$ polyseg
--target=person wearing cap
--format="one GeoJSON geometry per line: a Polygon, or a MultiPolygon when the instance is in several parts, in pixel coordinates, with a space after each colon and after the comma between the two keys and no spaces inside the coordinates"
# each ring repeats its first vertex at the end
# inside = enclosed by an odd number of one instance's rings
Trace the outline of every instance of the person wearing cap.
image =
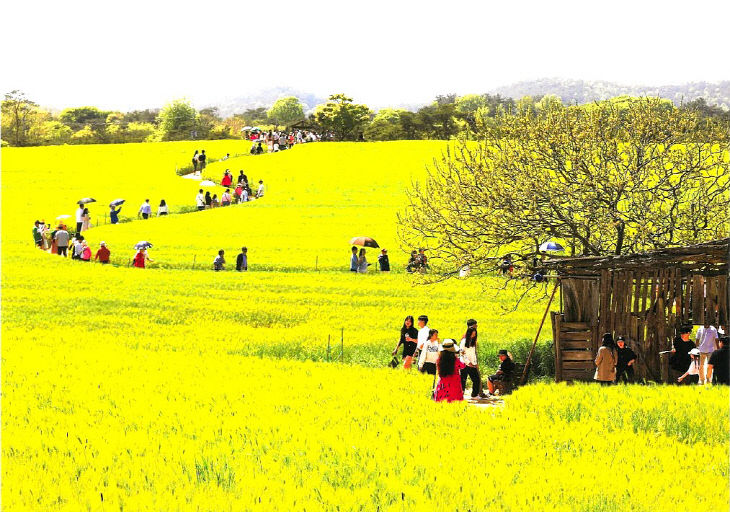
{"type": "Polygon", "coordinates": [[[95,262],[97,260],[103,264],[108,264],[110,261],[110,250],[106,246],[105,241],[100,242],[100,248],[96,252],[94,258],[95,262]]]}
{"type": "Polygon", "coordinates": [[[636,360],[636,355],[633,350],[628,347],[625,339],[622,335],[617,338],[617,347],[616,382],[618,383],[623,379],[623,383],[634,383],[634,364],[636,360]]]}
{"type": "Polygon", "coordinates": [[[699,383],[701,371],[700,357],[701,353],[699,349],[693,348],[689,353],[691,360],[689,367],[686,372],[677,379],[678,383],[686,382],[688,384],[695,384],[699,383]]]}
{"type": "Polygon", "coordinates": [[[718,349],[718,331],[714,326],[710,325],[709,321],[705,321],[704,325],[697,330],[696,337],[696,343],[700,353],[700,366],[701,370],[699,378],[699,384],[704,384],[705,380],[710,380],[705,378],[707,373],[706,364],[714,350],[718,349]]]}
{"type": "Polygon", "coordinates": [[[32,233],[35,245],[39,248],[42,248],[43,242],[41,230],[40,225],[40,221],[36,220],[32,229],[32,233]]]}
{"type": "Polygon", "coordinates": [[[598,351],[594,362],[596,366],[596,370],[593,378],[602,385],[610,385],[615,381],[616,375],[616,367],[617,361],[616,346],[612,333],[604,333],[602,340],[602,345],[598,351]]]}
{"type": "Polygon", "coordinates": [[[487,378],[487,383],[490,396],[495,393],[495,389],[494,381],[500,381],[507,380],[511,378],[514,371],[515,365],[510,356],[507,350],[502,349],[497,353],[500,360],[500,366],[497,372],[487,378]]]}
{"type": "Polygon", "coordinates": [[[430,328],[428,340],[423,345],[419,356],[418,365],[419,371],[432,375],[436,375],[439,352],[440,347],[438,335],[438,331],[430,328]]]}
{"type": "Polygon", "coordinates": [[[378,257],[378,261],[381,272],[390,272],[390,266],[388,254],[386,249],[381,249],[381,253],[378,257]]]}
{"type": "Polygon", "coordinates": [[[715,384],[730,385],[729,367],[730,361],[730,355],[729,346],[730,338],[727,336],[721,336],[718,340],[720,348],[711,354],[708,364],[708,370],[707,375],[708,381],[715,384]]]}
{"type": "Polygon", "coordinates": [[[685,325],[680,328],[680,333],[675,337],[669,362],[670,366],[671,376],[670,381],[677,382],[678,377],[684,373],[691,361],[689,352],[696,347],[694,343],[690,338],[692,327],[691,325],[685,325]]]}
{"type": "Polygon", "coordinates": [[[450,339],[446,339],[443,343],[437,359],[437,371],[439,378],[434,394],[434,401],[445,401],[450,402],[463,400],[463,391],[460,374],[460,370],[466,366],[457,356],[458,351],[454,340],[450,339]]]}

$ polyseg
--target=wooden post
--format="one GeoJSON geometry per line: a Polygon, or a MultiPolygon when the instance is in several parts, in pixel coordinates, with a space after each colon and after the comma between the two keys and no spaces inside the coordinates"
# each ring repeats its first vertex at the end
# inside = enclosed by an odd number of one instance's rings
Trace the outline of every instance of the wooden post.
{"type": "Polygon", "coordinates": [[[316,256],[315,265],[315,271],[319,270],[318,269],[318,255],[316,256]]]}
{"type": "Polygon", "coordinates": [[[327,355],[327,359],[328,363],[330,361],[331,345],[331,336],[332,335],[328,334],[328,338],[327,355]]]}
{"type": "Polygon", "coordinates": [[[344,328],[341,328],[341,349],[340,362],[343,362],[344,354],[344,328]]]}
{"type": "Polygon", "coordinates": [[[194,255],[194,257],[192,265],[191,270],[194,269],[196,260],[196,255],[194,255]]]}
{"type": "Polygon", "coordinates": [[[520,385],[524,385],[526,381],[529,368],[532,356],[537,343],[539,338],[540,333],[548,313],[555,294],[560,284],[560,279],[556,277],[556,283],[554,287],[540,324],[532,346],[525,363],[523,372],[522,376],[520,380],[520,385]]]}

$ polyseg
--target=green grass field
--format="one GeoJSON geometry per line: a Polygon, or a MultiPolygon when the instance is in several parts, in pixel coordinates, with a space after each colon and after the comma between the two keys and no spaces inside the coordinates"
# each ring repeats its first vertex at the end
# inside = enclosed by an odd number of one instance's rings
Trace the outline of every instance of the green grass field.
{"type": "MultiPolygon", "coordinates": [[[[424,287],[402,270],[408,255],[398,247],[395,222],[408,185],[445,146],[437,142],[308,144],[280,154],[238,158],[210,165],[204,174],[218,181],[226,167],[267,183],[266,198],[244,205],[103,226],[104,205],[119,196],[129,200],[122,213],[133,218],[143,199],[166,199],[173,213],[193,206],[198,184],[174,174],[198,148],[215,157],[248,151],[245,141],[143,144],[2,149],[2,345],[3,507],[8,510],[364,510],[543,510],[604,511],[676,509],[726,510],[728,499],[728,389],[715,388],[668,389],[658,386],[603,389],[588,385],[570,386],[541,383],[518,390],[501,409],[482,410],[462,404],[433,404],[428,398],[431,378],[385,368],[405,314],[428,314],[442,337],[460,337],[470,316],[480,321],[481,361],[493,367],[497,348],[513,348],[522,361],[544,310],[546,299],[531,296],[517,312],[508,314],[518,293],[511,285],[497,294],[500,278],[456,280],[424,287]],[[73,213],[76,200],[89,195],[99,200],[91,208],[93,228],[86,234],[93,247],[102,239],[111,246],[113,267],[74,262],[34,249],[31,234],[32,221],[73,213]],[[348,271],[350,237],[370,235],[390,250],[393,273],[354,275],[348,271]],[[249,273],[210,271],[215,252],[225,248],[230,263],[241,244],[249,247],[249,273]],[[137,240],[151,240],[154,265],[144,271],[126,266],[137,240]],[[702,475],[704,494],[676,487],[677,474],[702,475]],[[474,482],[468,470],[478,468],[474,482]]],[[[538,350],[541,371],[550,371],[548,329],[538,350]]]]}

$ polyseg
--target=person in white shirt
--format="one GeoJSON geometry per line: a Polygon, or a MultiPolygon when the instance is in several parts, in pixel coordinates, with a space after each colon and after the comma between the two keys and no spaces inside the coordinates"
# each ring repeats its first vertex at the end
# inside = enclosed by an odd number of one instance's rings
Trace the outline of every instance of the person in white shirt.
{"type": "Polygon", "coordinates": [[[438,331],[434,329],[430,329],[428,335],[428,340],[423,345],[419,358],[418,366],[420,371],[431,375],[436,375],[438,357],[441,346],[438,336],[438,331]]]}
{"type": "Polygon", "coordinates": [[[259,186],[256,194],[256,198],[259,198],[264,196],[264,187],[263,182],[261,179],[259,182],[259,186]]]}
{"type": "Polygon", "coordinates": [[[687,377],[687,383],[691,384],[695,384],[699,382],[702,374],[702,367],[700,363],[700,349],[695,348],[690,351],[691,360],[690,365],[687,371],[681,376],[677,380],[678,383],[681,383],[687,377]]]}
{"type": "Polygon", "coordinates": [[[76,227],[77,225],[76,233],[77,235],[81,233],[82,228],[84,220],[84,206],[80,202],[79,207],[76,211],[76,227]]]}
{"type": "Polygon", "coordinates": [[[427,341],[428,340],[430,328],[428,326],[428,318],[425,314],[418,317],[417,324],[418,328],[417,345],[416,349],[420,352],[427,341]]]}
{"type": "Polygon", "coordinates": [[[471,398],[477,398],[480,394],[482,385],[478,365],[478,356],[477,341],[478,337],[477,328],[477,322],[472,319],[467,322],[468,328],[460,344],[460,348],[461,360],[465,366],[461,371],[461,377],[462,389],[465,390],[467,378],[471,378],[472,384],[471,398]]]}
{"type": "Polygon", "coordinates": [[[165,201],[166,200],[162,199],[158,208],[157,215],[158,217],[168,215],[169,211],[165,201]]]}
{"type": "Polygon", "coordinates": [[[206,205],[205,201],[205,197],[203,193],[203,189],[200,189],[198,194],[196,197],[196,205],[198,210],[204,210],[206,205]]]}
{"type": "Polygon", "coordinates": [[[703,326],[699,328],[696,334],[696,345],[700,353],[699,363],[700,367],[699,380],[699,384],[704,384],[707,379],[706,378],[708,371],[706,364],[713,352],[719,348],[718,341],[718,333],[717,329],[709,324],[709,322],[705,322],[703,326]]]}

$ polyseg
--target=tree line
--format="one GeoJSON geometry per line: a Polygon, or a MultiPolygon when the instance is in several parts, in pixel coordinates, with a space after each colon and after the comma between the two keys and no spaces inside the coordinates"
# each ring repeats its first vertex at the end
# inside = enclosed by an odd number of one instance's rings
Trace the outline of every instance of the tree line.
{"type": "MultiPolygon", "coordinates": [[[[299,100],[293,96],[281,98],[269,107],[250,108],[241,113],[223,118],[216,107],[196,109],[185,99],[175,99],[160,109],[137,110],[129,112],[107,111],[91,106],[68,108],[56,114],[45,110],[18,90],[6,93],[2,105],[2,145],[20,146],[105,143],[148,142],[180,140],[242,138],[246,126],[257,126],[263,129],[278,129],[300,126],[315,131],[332,133],[336,140],[358,140],[375,141],[436,139],[447,140],[456,138],[477,139],[484,130],[501,122],[505,115],[511,116],[526,112],[539,113],[563,102],[556,96],[526,97],[516,100],[496,94],[438,95],[433,102],[415,111],[387,108],[375,112],[366,105],[356,103],[345,94],[334,94],[307,114],[299,100]]],[[[699,98],[679,108],[698,113],[701,117],[730,123],[730,113],[699,98]]],[[[626,96],[609,100],[619,107],[632,99],[626,96]]]]}

